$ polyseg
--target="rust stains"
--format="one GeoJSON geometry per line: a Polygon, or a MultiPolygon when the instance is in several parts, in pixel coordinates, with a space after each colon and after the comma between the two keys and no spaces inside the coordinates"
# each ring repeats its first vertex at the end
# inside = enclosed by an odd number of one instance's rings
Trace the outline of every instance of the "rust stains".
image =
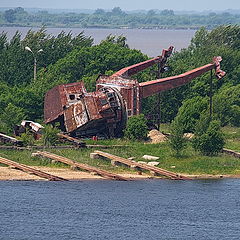
{"type": "Polygon", "coordinates": [[[100,134],[112,137],[119,136],[126,125],[128,117],[141,113],[141,102],[143,98],[156,94],[163,91],[178,87],[189,82],[194,78],[215,68],[217,77],[220,78],[226,74],[220,68],[221,57],[215,57],[213,63],[206,65],[176,76],[140,83],[136,80],[129,78],[134,74],[147,68],[155,64],[158,64],[159,75],[166,70],[166,63],[173,50],[171,45],[167,50],[163,50],[161,56],[124,68],[112,75],[113,76],[100,75],[97,80],[96,91],[88,93],[85,88],[83,82],[79,82],[67,84],[59,85],[48,91],[45,97],[44,112],[45,123],[50,123],[54,124],[59,121],[61,130],[69,133],[73,136],[96,136],[100,134]]]}

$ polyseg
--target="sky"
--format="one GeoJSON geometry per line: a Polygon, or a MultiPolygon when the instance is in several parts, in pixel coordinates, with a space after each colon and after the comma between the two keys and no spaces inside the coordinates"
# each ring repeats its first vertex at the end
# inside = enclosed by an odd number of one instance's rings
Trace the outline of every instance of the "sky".
{"type": "Polygon", "coordinates": [[[170,9],[179,11],[183,10],[186,11],[195,10],[195,11],[212,10],[240,9],[240,0],[0,0],[0,7],[8,7],[15,8],[13,7],[34,8],[42,8],[65,9],[95,9],[99,8],[106,9],[111,9],[114,7],[119,7],[123,10],[138,10],[143,9],[147,10],[152,9],[170,9]]]}

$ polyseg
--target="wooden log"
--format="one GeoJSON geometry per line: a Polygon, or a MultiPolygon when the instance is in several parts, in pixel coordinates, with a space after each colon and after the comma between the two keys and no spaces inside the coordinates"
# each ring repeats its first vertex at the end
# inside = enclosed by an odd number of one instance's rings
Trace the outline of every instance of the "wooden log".
{"type": "Polygon", "coordinates": [[[182,180],[189,180],[191,179],[187,177],[164,169],[153,166],[150,166],[146,164],[143,164],[120,157],[104,152],[100,151],[96,151],[94,152],[106,158],[108,158],[112,160],[117,161],[124,164],[130,166],[128,167],[135,166],[136,166],[142,169],[147,170],[151,172],[156,172],[154,173],[162,176],[165,176],[171,179],[182,180]]]}
{"type": "Polygon", "coordinates": [[[18,163],[8,159],[0,157],[0,163],[4,164],[8,166],[16,168],[29,174],[33,174],[43,178],[47,179],[51,181],[61,181],[65,180],[66,182],[66,179],[56,176],[52,175],[47,173],[34,168],[28,166],[23,164],[18,163]]]}
{"type": "Polygon", "coordinates": [[[37,152],[38,155],[41,156],[48,158],[53,159],[71,166],[76,166],[77,168],[85,170],[89,172],[94,172],[103,177],[108,178],[115,180],[127,181],[128,179],[119,175],[94,167],[87,164],[80,163],[72,160],[65,157],[60,156],[52,153],[46,152],[37,152]]]}

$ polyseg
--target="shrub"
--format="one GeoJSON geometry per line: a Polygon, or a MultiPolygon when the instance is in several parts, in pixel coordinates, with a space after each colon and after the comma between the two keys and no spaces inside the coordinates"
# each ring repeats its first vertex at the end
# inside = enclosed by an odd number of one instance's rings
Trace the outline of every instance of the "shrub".
{"type": "Polygon", "coordinates": [[[138,115],[134,116],[133,116],[128,119],[127,126],[125,130],[124,131],[124,136],[129,139],[132,140],[142,140],[146,138],[147,136],[147,128],[146,119],[145,119],[143,114],[138,115]]]}
{"type": "Polygon", "coordinates": [[[240,127],[240,106],[236,105],[233,105],[231,108],[231,116],[230,121],[231,125],[235,126],[240,127]]]}
{"type": "Polygon", "coordinates": [[[200,115],[200,118],[197,122],[195,127],[195,131],[194,132],[196,136],[199,136],[207,132],[207,131],[209,127],[210,121],[211,123],[211,118],[209,114],[210,113],[204,112],[200,115]]]}
{"type": "MultiPolygon", "coordinates": [[[[211,156],[211,155],[215,155],[220,152],[223,148],[224,144],[224,139],[223,134],[220,129],[220,122],[215,120],[214,121],[210,121],[208,127],[206,127],[205,131],[200,132],[196,132],[195,136],[193,140],[193,148],[197,151],[204,155],[211,156]]],[[[206,119],[202,118],[206,121],[205,124],[208,124],[207,123],[206,119]]],[[[200,123],[198,124],[201,125],[205,125],[201,123],[200,123]]],[[[201,119],[198,121],[200,122],[203,120],[201,119]]]]}
{"type": "Polygon", "coordinates": [[[182,125],[180,121],[177,120],[179,119],[175,119],[171,124],[170,129],[170,136],[168,137],[168,141],[171,148],[175,154],[176,156],[180,156],[182,152],[186,146],[187,142],[186,138],[184,138],[183,126],[182,125]]]}
{"type": "Polygon", "coordinates": [[[13,127],[20,122],[26,117],[22,108],[17,107],[11,103],[9,103],[0,116],[0,122],[1,126],[0,127],[1,131],[6,132],[4,133],[11,134],[13,131],[13,127]]]}
{"type": "Polygon", "coordinates": [[[22,140],[24,146],[30,146],[34,145],[34,140],[35,142],[33,135],[33,134],[28,131],[26,133],[22,133],[20,139],[21,140],[22,140]]]}
{"type": "Polygon", "coordinates": [[[234,86],[227,86],[223,87],[213,98],[214,102],[213,112],[214,110],[214,117],[215,117],[221,121],[221,125],[224,126],[228,124],[230,124],[234,126],[240,126],[240,97],[240,84],[238,84],[234,86]]]}
{"type": "Polygon", "coordinates": [[[58,140],[58,135],[56,135],[60,132],[59,131],[56,127],[55,129],[52,125],[46,125],[43,130],[43,134],[42,139],[44,145],[47,146],[56,145],[56,144],[58,140]]]}
{"type": "Polygon", "coordinates": [[[202,112],[206,109],[207,109],[208,103],[208,102],[207,98],[203,98],[198,96],[199,97],[194,97],[190,99],[184,101],[182,106],[180,108],[176,118],[178,120],[177,121],[181,122],[182,127],[184,132],[194,132],[196,124],[199,119],[202,112]]]}

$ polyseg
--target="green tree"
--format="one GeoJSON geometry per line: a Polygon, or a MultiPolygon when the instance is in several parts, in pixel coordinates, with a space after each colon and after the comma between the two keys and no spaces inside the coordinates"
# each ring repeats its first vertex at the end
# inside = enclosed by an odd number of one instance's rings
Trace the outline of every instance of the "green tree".
{"type": "Polygon", "coordinates": [[[105,43],[111,43],[119,45],[120,47],[124,47],[129,48],[128,44],[125,42],[127,41],[126,37],[122,35],[118,36],[116,36],[111,34],[107,36],[106,39],[101,42],[102,44],[105,43]]]}
{"type": "Polygon", "coordinates": [[[35,141],[34,138],[33,134],[31,132],[27,131],[26,133],[22,133],[20,139],[23,143],[24,146],[33,146],[35,141]]]}
{"type": "Polygon", "coordinates": [[[156,14],[155,10],[152,9],[148,11],[147,14],[148,16],[152,16],[156,15],[156,14]]]}
{"type": "Polygon", "coordinates": [[[176,117],[176,120],[181,123],[182,127],[184,132],[194,132],[195,130],[196,124],[199,119],[202,112],[206,111],[206,110],[208,106],[208,102],[206,98],[198,97],[193,97],[195,98],[185,100],[180,108],[178,113],[176,117]]]}
{"type": "Polygon", "coordinates": [[[122,11],[120,7],[114,7],[111,12],[113,15],[121,16],[125,14],[126,13],[122,11]]]}
{"type": "Polygon", "coordinates": [[[141,114],[139,115],[133,116],[128,119],[127,126],[125,130],[124,131],[124,135],[127,139],[134,140],[142,140],[146,139],[147,135],[147,126],[146,121],[143,114],[141,114]]]}
{"type": "Polygon", "coordinates": [[[179,157],[184,149],[187,145],[187,141],[185,137],[184,136],[183,126],[181,122],[176,118],[171,124],[170,129],[170,136],[168,137],[168,141],[171,148],[174,153],[177,157],[179,157]]]}
{"type": "Polygon", "coordinates": [[[4,17],[7,22],[12,23],[14,22],[16,18],[15,14],[16,12],[12,9],[8,9],[10,10],[6,10],[4,13],[4,17]]]}
{"type": "Polygon", "coordinates": [[[175,11],[166,9],[162,11],[161,10],[161,15],[166,16],[174,16],[174,12],[175,11]]]}
{"type": "Polygon", "coordinates": [[[210,156],[218,154],[223,148],[224,144],[224,139],[223,134],[220,129],[220,122],[215,120],[212,121],[207,117],[202,116],[198,123],[199,126],[196,128],[201,130],[196,131],[195,136],[193,139],[193,148],[197,151],[204,155],[210,156]]]}
{"type": "Polygon", "coordinates": [[[236,105],[232,105],[231,108],[231,115],[230,124],[234,126],[240,127],[240,106],[236,105]]]}
{"type": "Polygon", "coordinates": [[[11,134],[13,131],[13,127],[17,124],[21,123],[21,121],[25,119],[25,115],[23,109],[15,106],[13,104],[9,103],[3,112],[0,116],[0,120],[3,125],[5,130],[8,131],[5,133],[11,134]]]}
{"type": "Polygon", "coordinates": [[[104,9],[99,9],[99,8],[95,10],[94,14],[95,14],[98,15],[96,14],[100,15],[104,15],[105,13],[104,9]]]}

